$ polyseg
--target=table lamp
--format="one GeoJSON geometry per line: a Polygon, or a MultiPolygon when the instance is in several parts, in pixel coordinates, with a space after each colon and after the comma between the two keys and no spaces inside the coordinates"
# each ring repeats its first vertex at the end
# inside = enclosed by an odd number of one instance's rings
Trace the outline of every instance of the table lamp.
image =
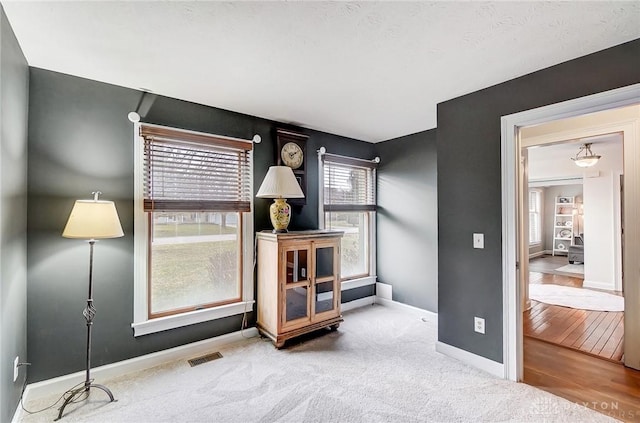
{"type": "Polygon", "coordinates": [[[274,202],[270,207],[270,216],[271,222],[274,228],[272,233],[286,233],[290,221],[291,213],[291,207],[286,201],[287,198],[304,198],[304,195],[297,180],[291,168],[287,166],[271,166],[268,171],[260,187],[256,196],[260,198],[273,198],[274,202]]]}

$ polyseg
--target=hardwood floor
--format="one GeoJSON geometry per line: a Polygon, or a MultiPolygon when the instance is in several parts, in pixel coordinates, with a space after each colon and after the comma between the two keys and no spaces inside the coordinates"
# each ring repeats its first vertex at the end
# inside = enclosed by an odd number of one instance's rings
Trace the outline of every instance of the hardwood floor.
{"type": "MultiPolygon", "coordinates": [[[[628,422],[640,422],[640,372],[623,366],[621,362],[623,353],[623,312],[602,312],[574,309],[532,301],[532,308],[523,314],[524,338],[524,382],[620,420],[628,422]]],[[[582,288],[583,278],[547,273],[530,271],[530,283],[553,284],[582,288]]]]}
{"type": "Polygon", "coordinates": [[[556,269],[563,266],[569,264],[569,259],[565,256],[551,256],[545,253],[545,255],[531,259],[529,259],[529,270],[536,272],[551,273],[555,273],[560,275],[564,274],[566,276],[581,276],[576,274],[568,274],[560,272],[556,272],[556,269]]]}
{"type": "MultiPolygon", "coordinates": [[[[552,343],[616,362],[621,362],[623,354],[623,337],[624,331],[623,312],[603,312],[575,309],[532,301],[532,308],[523,313],[523,322],[524,336],[533,338],[552,343]]],[[[565,276],[534,272],[530,272],[530,283],[549,283],[577,287],[582,287],[582,279],[565,276]]]]}
{"type": "Polygon", "coordinates": [[[640,422],[640,372],[609,361],[529,337],[524,337],[524,375],[523,382],[620,420],[628,422],[640,422]]]}
{"type": "Polygon", "coordinates": [[[583,274],[558,271],[557,269],[569,264],[567,255],[559,256],[544,255],[544,256],[534,258],[529,260],[529,271],[554,274],[577,277],[583,277],[583,274]]]}
{"type": "Polygon", "coordinates": [[[538,283],[539,284],[552,284],[575,287],[582,287],[583,283],[583,279],[582,278],[546,273],[542,272],[530,271],[530,279],[529,283],[532,284],[538,283]]]}

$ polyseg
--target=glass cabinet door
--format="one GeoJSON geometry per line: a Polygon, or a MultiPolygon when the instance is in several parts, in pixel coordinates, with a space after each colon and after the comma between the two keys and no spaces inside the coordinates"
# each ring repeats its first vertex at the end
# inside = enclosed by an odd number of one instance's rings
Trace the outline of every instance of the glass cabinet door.
{"type": "Polygon", "coordinates": [[[310,258],[309,249],[293,249],[284,251],[286,264],[285,275],[285,301],[284,320],[285,324],[294,321],[301,319],[310,319],[309,295],[309,280],[310,276],[308,271],[310,258]]]}
{"type": "Polygon", "coordinates": [[[332,246],[320,246],[315,249],[316,268],[315,280],[316,278],[314,297],[314,309],[316,314],[333,310],[335,307],[335,288],[336,284],[335,271],[335,248],[332,246]]]}
{"type": "Polygon", "coordinates": [[[315,313],[320,313],[332,310],[334,309],[334,281],[327,281],[329,282],[318,283],[316,284],[315,301],[315,313]]]}
{"type": "Polygon", "coordinates": [[[315,249],[316,257],[316,279],[334,276],[334,247],[329,246],[327,247],[319,247],[315,249]]]}
{"type": "Polygon", "coordinates": [[[300,286],[286,289],[286,312],[285,321],[288,322],[303,318],[309,318],[308,301],[308,286],[300,286]]]}
{"type": "Polygon", "coordinates": [[[298,282],[308,280],[308,249],[301,249],[299,250],[292,250],[286,251],[286,283],[289,284],[298,282]]]}

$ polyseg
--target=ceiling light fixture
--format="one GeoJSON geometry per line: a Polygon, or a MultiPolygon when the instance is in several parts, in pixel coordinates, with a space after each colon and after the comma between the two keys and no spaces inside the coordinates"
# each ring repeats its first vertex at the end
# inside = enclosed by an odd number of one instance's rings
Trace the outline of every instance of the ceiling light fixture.
{"type": "Polygon", "coordinates": [[[577,166],[582,167],[589,167],[595,165],[601,157],[600,155],[595,155],[591,150],[591,143],[585,143],[580,149],[575,158],[571,158],[577,166]]]}

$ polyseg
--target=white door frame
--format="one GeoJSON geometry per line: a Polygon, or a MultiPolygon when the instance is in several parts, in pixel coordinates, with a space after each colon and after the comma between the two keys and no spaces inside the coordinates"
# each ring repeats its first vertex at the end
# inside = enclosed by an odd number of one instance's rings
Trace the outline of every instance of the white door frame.
{"type": "Polygon", "coordinates": [[[519,268],[517,255],[518,249],[518,235],[517,214],[519,154],[520,150],[519,128],[552,121],[640,103],[640,83],[629,86],[572,100],[508,115],[501,118],[502,135],[501,140],[502,202],[502,226],[503,240],[502,244],[503,284],[503,352],[505,379],[520,381],[523,375],[523,347],[521,289],[518,276],[519,268]]]}

